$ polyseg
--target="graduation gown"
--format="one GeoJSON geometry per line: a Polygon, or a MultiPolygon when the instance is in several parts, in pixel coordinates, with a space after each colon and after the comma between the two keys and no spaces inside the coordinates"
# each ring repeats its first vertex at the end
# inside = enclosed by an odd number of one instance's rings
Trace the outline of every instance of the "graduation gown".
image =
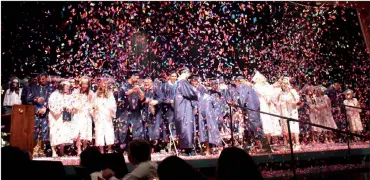
{"type": "Polygon", "coordinates": [[[115,92],[114,95],[115,99],[117,103],[116,119],[113,121],[115,132],[115,136],[116,140],[120,143],[123,143],[125,140],[127,131],[127,127],[125,127],[125,119],[124,121],[125,115],[125,111],[127,100],[125,100],[126,96],[125,95],[124,88],[119,88],[118,92],[115,92]]]}
{"type": "Polygon", "coordinates": [[[199,135],[200,141],[201,143],[206,142],[216,145],[220,145],[220,132],[218,126],[218,120],[219,116],[217,116],[217,99],[216,99],[212,96],[206,93],[201,93],[198,103],[199,121],[199,135]]]}
{"type": "Polygon", "coordinates": [[[174,90],[174,102],[175,118],[175,122],[177,133],[179,140],[180,148],[193,148],[194,130],[194,121],[195,119],[194,114],[194,110],[192,106],[192,101],[197,101],[198,99],[196,89],[192,86],[191,86],[187,80],[180,80],[175,83],[174,90]]]}
{"type": "MultiPolygon", "coordinates": [[[[175,105],[171,104],[171,100],[174,100],[174,84],[173,84],[170,82],[164,82],[163,85],[162,89],[164,98],[164,102],[162,102],[162,106],[164,115],[164,121],[166,129],[165,132],[168,134],[170,134],[169,129],[169,125],[174,122],[174,106],[175,105]]],[[[164,138],[164,141],[168,141],[168,137],[166,135],[164,138]]],[[[174,135],[176,134],[176,130],[175,129],[171,131],[174,135]]]]}
{"type": "Polygon", "coordinates": [[[77,111],[77,113],[73,115],[72,119],[73,125],[73,138],[77,138],[79,135],[81,140],[86,140],[91,141],[92,139],[92,115],[95,95],[92,90],[89,90],[89,94],[88,95],[80,93],[79,89],[72,94],[73,98],[73,105],[72,105],[77,111]]]}
{"type": "MultiPolygon", "coordinates": [[[[259,111],[260,109],[260,103],[257,94],[254,89],[245,84],[242,84],[237,87],[237,92],[239,100],[236,100],[237,103],[238,101],[238,105],[244,107],[246,106],[247,108],[259,111]]],[[[255,133],[262,135],[263,134],[262,130],[261,132],[257,132],[257,127],[261,127],[260,114],[259,112],[253,111],[247,111],[248,119],[250,123],[249,123],[251,126],[251,130],[255,133]]]]}
{"type": "MultiPolygon", "coordinates": [[[[255,90],[260,102],[260,111],[268,113],[280,115],[280,111],[278,109],[276,105],[277,101],[277,96],[280,92],[281,90],[280,88],[276,88],[269,84],[255,84],[253,88],[255,90]]],[[[264,114],[261,113],[260,116],[261,122],[263,129],[264,134],[270,135],[273,136],[281,136],[282,134],[282,129],[280,125],[279,118],[277,117],[264,114]]]]}
{"type": "MultiPolygon", "coordinates": [[[[279,108],[282,116],[287,117],[294,119],[298,119],[299,114],[298,113],[298,109],[297,104],[299,101],[299,96],[296,90],[291,88],[290,92],[282,92],[278,101],[279,108]]],[[[298,134],[300,133],[299,124],[300,123],[296,122],[290,121],[292,122],[289,122],[291,133],[295,133],[298,134]]],[[[281,120],[281,122],[282,130],[284,134],[288,134],[288,128],[287,121],[285,120],[281,120]]]]}
{"type": "Polygon", "coordinates": [[[95,107],[96,114],[94,118],[95,124],[95,146],[113,145],[114,143],[115,138],[114,134],[113,119],[115,118],[117,106],[116,107],[116,102],[112,93],[109,93],[109,95],[107,98],[103,97],[98,97],[96,92],[95,95],[95,99],[94,97],[93,107],[95,107]]]}
{"type": "Polygon", "coordinates": [[[123,140],[125,140],[127,135],[127,130],[130,126],[131,127],[130,131],[131,131],[133,138],[134,139],[144,139],[145,137],[145,123],[142,118],[142,115],[143,103],[145,99],[141,101],[138,93],[133,93],[127,96],[127,92],[135,86],[129,83],[126,83],[123,87],[124,95],[123,100],[124,98],[124,112],[121,116],[120,119],[122,119],[122,126],[120,129],[121,136],[123,140]]]}
{"type": "Polygon", "coordinates": [[[72,107],[72,104],[73,100],[71,95],[63,94],[57,91],[54,91],[50,96],[48,100],[48,104],[50,111],[48,115],[49,124],[50,128],[50,144],[51,146],[55,146],[63,144],[69,144],[73,143],[72,139],[73,139],[72,125],[73,125],[71,121],[64,121],[63,118],[63,114],[64,108],[68,107],[72,107]]]}
{"type": "MultiPolygon", "coordinates": [[[[35,113],[36,113],[44,107],[48,108],[48,100],[52,92],[52,89],[48,86],[41,87],[40,85],[32,85],[34,86],[30,86],[30,88],[28,92],[27,99],[28,104],[36,106],[35,107],[35,113]],[[36,98],[37,97],[43,97],[44,99],[43,101],[39,102],[38,103],[34,102],[34,98],[36,98]]],[[[47,110],[45,114],[41,115],[36,114],[35,121],[35,132],[34,137],[35,139],[39,139],[42,141],[48,140],[49,138],[49,131],[48,116],[49,110],[47,110]]]]}
{"type": "Polygon", "coordinates": [[[149,100],[157,100],[158,104],[154,106],[154,108],[148,104],[144,105],[143,113],[143,117],[148,125],[148,136],[149,140],[159,140],[163,131],[162,122],[162,112],[161,103],[164,102],[164,98],[163,93],[162,93],[160,88],[154,86],[153,89],[149,90],[150,91],[145,92],[145,98],[149,100]],[[154,111],[154,114],[151,112],[154,111]]]}

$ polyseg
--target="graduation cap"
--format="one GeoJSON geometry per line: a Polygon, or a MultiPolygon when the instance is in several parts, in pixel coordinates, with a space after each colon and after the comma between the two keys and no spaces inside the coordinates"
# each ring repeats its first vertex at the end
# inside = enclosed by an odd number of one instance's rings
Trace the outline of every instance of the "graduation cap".
{"type": "Polygon", "coordinates": [[[13,83],[19,83],[19,79],[17,77],[13,77],[11,81],[13,83]]]}
{"type": "Polygon", "coordinates": [[[69,80],[70,79],[63,79],[60,81],[60,85],[66,85],[70,86],[71,84],[69,80]]]}
{"type": "Polygon", "coordinates": [[[225,83],[225,80],[223,76],[220,76],[219,81],[220,84],[225,83]]]}
{"type": "Polygon", "coordinates": [[[349,89],[346,90],[346,92],[345,90],[343,94],[346,94],[344,95],[348,94],[352,94],[353,96],[353,90],[349,89]]]}
{"type": "Polygon", "coordinates": [[[237,80],[241,80],[246,79],[242,76],[238,76],[234,79],[237,80]]]}
{"type": "Polygon", "coordinates": [[[210,83],[212,86],[216,85],[220,84],[219,83],[218,79],[212,79],[210,82],[210,83]]]}
{"type": "Polygon", "coordinates": [[[214,77],[216,76],[212,76],[209,78],[210,84],[211,85],[217,85],[219,82],[218,78],[214,77]]]}
{"type": "Polygon", "coordinates": [[[140,76],[140,71],[138,70],[130,70],[130,72],[129,70],[127,74],[128,78],[129,78],[133,76],[140,76]]]}
{"type": "Polygon", "coordinates": [[[169,75],[176,73],[177,75],[177,71],[175,70],[170,70],[168,74],[169,75]]]}
{"type": "Polygon", "coordinates": [[[79,82],[80,84],[83,83],[87,83],[92,80],[90,79],[92,78],[90,78],[86,76],[81,76],[83,77],[79,78],[79,82]]]}
{"type": "Polygon", "coordinates": [[[188,78],[191,80],[199,80],[200,78],[200,76],[196,74],[194,75],[192,75],[188,78]]]}
{"type": "Polygon", "coordinates": [[[29,82],[29,79],[28,78],[24,78],[24,79],[20,81],[24,83],[29,82]]]}
{"type": "Polygon", "coordinates": [[[254,76],[253,75],[252,81],[257,82],[258,81],[267,80],[265,76],[263,75],[258,71],[257,71],[254,76]]]}
{"type": "Polygon", "coordinates": [[[321,85],[318,87],[318,90],[322,92],[326,92],[327,90],[327,88],[321,85]]]}
{"type": "Polygon", "coordinates": [[[188,67],[184,67],[180,69],[181,75],[183,73],[190,72],[190,69],[188,67]]]}

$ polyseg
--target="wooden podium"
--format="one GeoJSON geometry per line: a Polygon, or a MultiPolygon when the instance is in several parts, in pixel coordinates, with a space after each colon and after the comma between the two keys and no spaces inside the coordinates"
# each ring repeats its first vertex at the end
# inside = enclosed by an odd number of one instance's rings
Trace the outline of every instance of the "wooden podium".
{"type": "Polygon", "coordinates": [[[11,146],[15,146],[20,148],[23,150],[27,150],[32,153],[35,145],[34,138],[35,113],[35,107],[31,105],[13,105],[12,110],[11,118],[10,137],[10,142],[9,142],[11,146]]]}

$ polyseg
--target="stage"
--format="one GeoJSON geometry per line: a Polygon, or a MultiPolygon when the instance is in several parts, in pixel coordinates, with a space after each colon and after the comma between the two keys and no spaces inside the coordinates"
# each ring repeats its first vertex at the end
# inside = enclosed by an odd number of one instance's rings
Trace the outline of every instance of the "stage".
{"type": "MultiPolygon", "coordinates": [[[[348,147],[346,143],[338,143],[334,144],[326,144],[306,145],[302,145],[300,150],[294,151],[295,160],[302,162],[309,162],[317,160],[338,159],[346,159],[350,153],[350,157],[357,157],[357,159],[366,159],[370,154],[370,143],[361,143],[351,144],[350,152],[348,151],[348,147]]],[[[301,166],[296,169],[297,178],[302,179],[314,179],[321,178],[325,174],[328,179],[347,176],[354,173],[360,176],[370,176],[370,166],[368,162],[361,160],[354,163],[341,163],[316,165],[302,168],[301,166]]],[[[265,179],[282,179],[280,178],[287,179],[293,177],[293,172],[291,168],[285,166],[290,166],[291,157],[290,150],[283,150],[270,153],[250,153],[257,164],[264,166],[261,171],[265,179]],[[266,168],[265,164],[275,164],[275,168],[270,167],[266,168]],[[276,164],[281,167],[276,169],[276,164]]],[[[205,155],[207,156],[198,155],[193,157],[179,156],[184,159],[195,168],[199,169],[204,174],[211,179],[214,179],[214,174],[217,161],[219,155],[205,155]]],[[[75,166],[79,166],[79,157],[76,156],[72,157],[67,157],[51,158],[47,157],[41,158],[34,158],[34,160],[45,161],[61,161],[65,168],[66,173],[71,176],[76,175],[75,166]]],[[[152,154],[152,160],[158,163],[172,154],[152,154]]],[[[131,171],[133,167],[128,162],[126,155],[125,158],[129,171],[131,171]]]]}
{"type": "MultiPolygon", "coordinates": [[[[306,145],[302,145],[300,150],[294,151],[295,158],[299,160],[322,159],[334,157],[343,157],[348,156],[348,148],[347,144],[343,143],[336,143],[334,144],[326,144],[306,145]]],[[[291,159],[290,149],[284,149],[286,150],[276,151],[272,153],[249,153],[254,159],[257,164],[265,163],[270,162],[283,162],[292,160],[291,159]]],[[[198,155],[194,156],[179,156],[183,159],[196,168],[215,167],[219,155],[198,155]]],[[[79,165],[79,157],[75,156],[70,157],[60,157],[56,158],[48,157],[35,158],[32,160],[49,161],[60,161],[66,166],[74,166],[79,165]]],[[[350,152],[351,156],[362,156],[370,155],[370,143],[357,144],[351,144],[351,148],[350,152]]],[[[161,154],[157,153],[152,155],[152,161],[160,163],[164,159],[173,154],[161,154]]],[[[126,163],[130,166],[127,159],[127,156],[125,156],[126,163]]]]}

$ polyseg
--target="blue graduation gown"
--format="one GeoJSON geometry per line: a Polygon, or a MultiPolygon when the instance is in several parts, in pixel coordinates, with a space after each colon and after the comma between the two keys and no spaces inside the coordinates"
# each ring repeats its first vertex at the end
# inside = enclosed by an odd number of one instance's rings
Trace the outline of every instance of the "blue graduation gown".
{"type": "Polygon", "coordinates": [[[124,112],[125,112],[124,108],[125,103],[124,99],[125,95],[124,96],[124,91],[121,87],[118,91],[114,93],[114,96],[117,103],[116,119],[114,120],[115,136],[117,142],[122,143],[126,140],[125,139],[126,134],[122,132],[124,131],[127,132],[127,129],[125,129],[124,125],[123,121],[124,123],[123,117],[124,119],[124,112]]]}
{"type": "MultiPolygon", "coordinates": [[[[168,135],[169,133],[169,124],[174,122],[174,105],[169,102],[172,100],[174,100],[174,84],[172,84],[168,82],[164,83],[162,89],[164,97],[164,101],[162,104],[164,116],[164,121],[166,129],[165,131],[168,135]]],[[[164,141],[168,142],[168,138],[166,135],[164,138],[164,141]]],[[[172,132],[175,136],[176,134],[176,130],[172,130],[172,132]]]]}
{"type": "Polygon", "coordinates": [[[193,148],[194,142],[194,118],[195,120],[194,114],[194,110],[192,106],[192,101],[197,101],[198,99],[196,89],[192,86],[191,86],[187,80],[180,80],[175,83],[174,92],[174,102],[175,118],[175,122],[177,133],[179,140],[180,148],[193,148]]]}
{"type": "Polygon", "coordinates": [[[163,94],[160,88],[156,85],[154,85],[152,89],[146,92],[145,93],[145,98],[148,99],[156,100],[160,103],[154,106],[154,114],[151,113],[151,108],[149,104],[145,104],[144,106],[143,113],[143,117],[148,125],[148,134],[149,140],[159,140],[163,132],[162,121],[162,111],[161,104],[164,100],[163,94]]]}
{"type": "Polygon", "coordinates": [[[217,110],[216,105],[218,100],[206,93],[203,93],[200,97],[198,102],[199,122],[199,135],[200,141],[201,143],[206,142],[216,145],[220,145],[220,133],[218,125],[218,121],[217,110]]]}
{"type": "MultiPolygon", "coordinates": [[[[27,96],[27,103],[30,105],[34,105],[35,107],[35,113],[42,109],[44,107],[48,108],[48,99],[53,91],[52,87],[46,86],[42,87],[39,85],[33,85],[28,89],[27,96]],[[44,101],[36,103],[33,99],[37,97],[43,97],[44,101]]],[[[42,141],[44,141],[49,139],[48,116],[49,110],[47,110],[45,114],[41,115],[36,114],[35,117],[35,130],[34,139],[39,139],[42,141]]]]}
{"type": "Polygon", "coordinates": [[[127,135],[127,131],[130,126],[131,126],[133,139],[144,139],[145,137],[145,124],[142,118],[142,114],[143,104],[144,101],[141,101],[138,93],[132,93],[129,95],[127,95],[127,92],[134,87],[134,86],[128,83],[126,83],[123,87],[123,94],[124,108],[124,113],[122,113],[120,117],[120,121],[122,121],[122,127],[120,127],[120,134],[121,139],[125,140],[127,135]]]}
{"type": "MultiPolygon", "coordinates": [[[[237,92],[237,97],[233,97],[235,98],[234,102],[238,102],[238,105],[244,107],[245,105],[249,108],[255,110],[260,110],[260,105],[259,100],[256,93],[252,88],[245,84],[241,84],[236,88],[237,92]]],[[[252,125],[251,130],[256,133],[259,134],[264,133],[261,131],[262,132],[257,132],[257,127],[261,127],[260,117],[260,113],[258,112],[252,111],[248,111],[248,119],[251,124],[249,125],[252,125]]]]}

